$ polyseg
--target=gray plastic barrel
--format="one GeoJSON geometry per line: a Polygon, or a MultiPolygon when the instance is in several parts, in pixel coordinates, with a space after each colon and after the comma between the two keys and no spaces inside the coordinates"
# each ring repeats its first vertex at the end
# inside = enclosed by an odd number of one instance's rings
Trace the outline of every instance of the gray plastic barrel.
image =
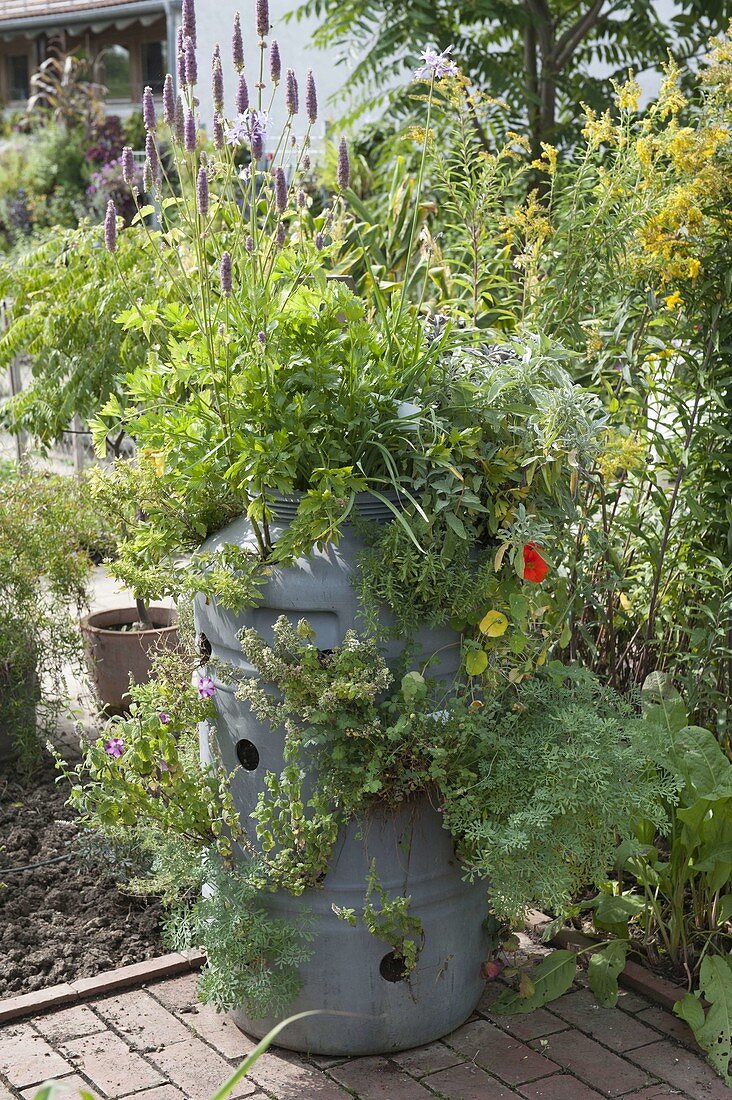
{"type": "MultiPolygon", "coordinates": [[[[261,899],[273,916],[296,919],[305,909],[314,917],[314,958],[301,967],[303,987],[291,1010],[317,1009],[354,1015],[318,1015],[299,1022],[282,1033],[279,1045],[315,1054],[359,1055],[395,1051],[435,1040],[461,1024],[473,1011],[484,987],[479,969],[487,951],[483,922],[488,909],[486,884],[466,884],[438,810],[424,794],[392,810],[377,801],[363,820],[350,822],[341,832],[322,886],[295,897],[282,890],[261,899]],[[389,896],[410,895],[410,914],[422,921],[423,939],[416,969],[405,977],[388,944],[371,935],[360,920],[355,927],[337,917],[331,907],[362,909],[370,860],[374,859],[380,884],[389,896]]],[[[349,523],[338,546],[315,550],[286,569],[272,569],[259,606],[238,614],[196,597],[196,628],[206,636],[213,656],[233,664],[241,675],[257,676],[235,637],[243,626],[253,627],[270,640],[274,622],[283,613],[294,622],[305,617],[315,630],[317,647],[327,650],[340,644],[347,629],[360,629],[358,598],[351,582],[363,542],[349,523]]],[[[225,769],[233,772],[232,793],[244,827],[253,834],[251,815],[268,771],[279,773],[283,766],[284,733],[256,720],[246,702],[236,699],[233,688],[216,677],[216,751],[225,769]]],[[[451,629],[439,628],[417,632],[415,666],[440,650],[429,672],[448,686],[459,663],[459,638],[451,629]]],[[[211,551],[226,543],[256,549],[250,526],[242,517],[208,540],[203,549],[211,551]]],[[[276,1020],[250,1019],[242,1009],[231,1015],[246,1032],[261,1037],[276,1020]]],[[[392,514],[383,504],[365,495],[358,501],[361,516],[386,521],[392,514]]],[[[277,521],[270,528],[275,539],[297,509],[295,501],[277,503],[277,521]]],[[[395,664],[404,643],[388,642],[383,649],[388,663],[395,664]]],[[[207,729],[202,730],[202,756],[208,760],[213,750],[207,729]]]]}

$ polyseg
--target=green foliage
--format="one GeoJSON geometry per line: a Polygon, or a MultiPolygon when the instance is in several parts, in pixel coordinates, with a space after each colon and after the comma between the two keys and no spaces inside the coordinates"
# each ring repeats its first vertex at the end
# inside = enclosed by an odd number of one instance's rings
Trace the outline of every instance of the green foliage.
{"type": "Polygon", "coordinates": [[[503,992],[492,1005],[491,1011],[501,1015],[506,1014],[527,1013],[563,995],[570,987],[576,974],[577,958],[576,952],[568,950],[556,950],[531,969],[530,980],[530,987],[524,984],[525,994],[508,989],[503,992]]]}
{"type": "Polygon", "coordinates": [[[674,1006],[674,1012],[689,1024],[699,1045],[707,1052],[709,1062],[728,1085],[732,1085],[732,1075],[729,1070],[732,1057],[732,957],[705,957],[701,965],[698,993],[688,995],[674,1006]],[[708,1006],[705,1011],[704,999],[708,1006]]]}

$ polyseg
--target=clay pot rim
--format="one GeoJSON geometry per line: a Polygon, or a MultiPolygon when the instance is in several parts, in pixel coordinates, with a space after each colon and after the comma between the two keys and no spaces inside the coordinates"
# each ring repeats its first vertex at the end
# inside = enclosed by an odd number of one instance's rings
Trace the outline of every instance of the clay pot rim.
{"type": "MultiPolygon", "coordinates": [[[[112,614],[120,616],[115,625],[120,626],[139,621],[139,614],[136,607],[126,607],[122,608],[112,608],[91,613],[80,620],[81,629],[96,634],[119,636],[124,633],[118,629],[97,625],[96,620],[112,614]]],[[[133,631],[136,636],[141,637],[166,634],[178,630],[179,621],[176,609],[153,605],[148,608],[148,614],[153,615],[161,615],[171,620],[165,624],[148,629],[133,631]]]]}

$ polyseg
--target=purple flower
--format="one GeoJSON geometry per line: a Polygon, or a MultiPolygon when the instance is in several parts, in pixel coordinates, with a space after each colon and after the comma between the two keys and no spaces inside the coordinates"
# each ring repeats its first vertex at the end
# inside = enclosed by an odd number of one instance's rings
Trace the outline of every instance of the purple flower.
{"type": "Polygon", "coordinates": [[[105,246],[110,253],[115,253],[117,244],[117,225],[116,220],[117,216],[115,204],[113,200],[109,199],[106,212],[104,226],[104,236],[105,246]]]}
{"type": "Polygon", "coordinates": [[[176,97],[175,106],[174,129],[177,142],[183,146],[185,137],[185,119],[184,108],[180,95],[176,97]]]}
{"type": "Polygon", "coordinates": [[[165,123],[169,126],[173,126],[175,117],[175,101],[172,76],[169,72],[165,78],[163,89],[163,115],[165,123]]]}
{"type": "Polygon", "coordinates": [[[144,88],[142,104],[143,118],[145,129],[149,132],[154,131],[156,127],[156,115],[152,89],[149,85],[144,88]]]}
{"type": "Polygon", "coordinates": [[[177,32],[177,49],[176,53],[178,85],[181,87],[186,83],[185,62],[184,43],[183,28],[179,26],[177,32]]]}
{"type": "Polygon", "coordinates": [[[316,87],[312,70],[308,70],[306,78],[305,104],[306,114],[311,125],[316,122],[318,109],[316,87]]]}
{"type": "Polygon", "coordinates": [[[211,698],[215,693],[215,685],[213,679],[208,676],[199,676],[198,685],[198,691],[201,698],[211,698]]]}
{"type": "Polygon", "coordinates": [[[303,171],[307,172],[310,168],[311,163],[309,154],[305,154],[302,159],[301,163],[303,171]]]}
{"type": "Polygon", "coordinates": [[[191,152],[195,151],[196,145],[196,126],[194,117],[192,111],[186,108],[184,112],[184,146],[187,152],[191,152]]]}
{"type": "Polygon", "coordinates": [[[224,88],[222,67],[217,45],[212,62],[212,97],[215,108],[217,112],[223,112],[224,106],[224,88]]]}
{"type": "Polygon", "coordinates": [[[244,67],[244,55],[243,44],[239,12],[235,12],[232,39],[232,54],[234,67],[239,73],[244,67]]]}
{"type": "Polygon", "coordinates": [[[107,754],[115,758],[121,757],[124,751],[125,745],[124,739],[116,737],[107,740],[104,747],[107,754]]]}
{"type": "Polygon", "coordinates": [[[314,242],[315,248],[319,251],[323,250],[324,244],[324,238],[322,232],[317,232],[314,238],[314,242]]]}
{"type": "Polygon", "coordinates": [[[305,207],[307,202],[307,196],[304,190],[300,188],[297,193],[296,200],[297,207],[301,209],[305,207]]]}
{"type": "Polygon", "coordinates": [[[245,250],[250,254],[254,252],[254,241],[252,235],[247,235],[245,242],[245,250]]]}
{"type": "Polygon", "coordinates": [[[273,40],[270,46],[269,67],[271,80],[273,84],[278,84],[281,77],[281,62],[279,46],[277,40],[273,40]]]}
{"type": "Polygon", "coordinates": [[[339,145],[338,155],[337,178],[338,186],[341,191],[348,188],[350,180],[350,163],[347,143],[345,138],[341,138],[339,145]]]}
{"type": "Polygon", "coordinates": [[[250,143],[252,159],[256,163],[264,156],[264,144],[266,131],[257,126],[253,126],[251,132],[250,143]]]}
{"type": "Polygon", "coordinates": [[[198,210],[202,218],[205,219],[208,213],[209,207],[209,188],[207,171],[204,167],[200,167],[198,172],[196,193],[198,210]]]}
{"type": "Polygon", "coordinates": [[[262,39],[268,34],[270,26],[269,9],[268,0],[257,0],[256,5],[256,27],[257,33],[262,39]]]}
{"type": "Polygon", "coordinates": [[[222,293],[227,297],[231,296],[232,288],[232,263],[230,253],[224,252],[221,258],[220,265],[220,281],[222,293]]]}
{"type": "Polygon", "coordinates": [[[441,53],[430,47],[421,54],[424,64],[414,72],[414,78],[420,80],[438,80],[446,76],[456,76],[458,71],[457,65],[448,57],[454,46],[449,46],[441,53]]]}
{"type": "Polygon", "coordinates": [[[214,115],[213,120],[212,134],[214,147],[219,150],[224,146],[224,130],[221,117],[218,113],[214,115]]]}
{"type": "Polygon", "coordinates": [[[242,72],[239,77],[237,88],[235,104],[238,115],[244,115],[249,105],[249,96],[247,82],[242,72]]]}
{"type": "Polygon", "coordinates": [[[136,175],[133,150],[129,146],[125,146],[122,151],[121,162],[122,175],[126,184],[131,187],[135,185],[136,181],[136,175]]]}
{"type": "Polygon", "coordinates": [[[159,163],[156,145],[152,133],[147,133],[145,148],[146,159],[149,163],[153,179],[157,181],[159,177],[159,163]]]}
{"type": "Polygon", "coordinates": [[[277,167],[274,171],[274,187],[275,205],[276,209],[279,213],[283,213],[287,205],[287,184],[285,174],[282,167],[277,167]]]}
{"type": "Polygon", "coordinates": [[[172,720],[170,715],[166,712],[159,712],[159,721],[164,725],[168,725],[172,720]]]}
{"type": "Polygon", "coordinates": [[[284,223],[280,221],[277,228],[276,237],[276,242],[279,247],[281,247],[285,244],[286,238],[286,229],[284,223]]]}
{"type": "Polygon", "coordinates": [[[185,83],[189,85],[194,85],[198,82],[197,64],[194,43],[190,36],[185,39],[184,48],[185,83]]]}
{"type": "Polygon", "coordinates": [[[260,330],[257,337],[260,345],[265,346],[266,344],[266,336],[265,332],[260,330]]]}
{"type": "Polygon", "coordinates": [[[167,761],[161,758],[158,763],[158,766],[161,773],[170,773],[172,770],[167,761]]]}
{"type": "Polygon", "coordinates": [[[195,47],[196,41],[196,17],[194,0],[182,0],[181,19],[182,39],[190,38],[195,47]]]}
{"type": "Polygon", "coordinates": [[[285,103],[288,114],[292,116],[297,114],[299,109],[299,98],[297,80],[293,69],[288,69],[286,73],[286,86],[285,103]]]}
{"type": "Polygon", "coordinates": [[[153,190],[154,181],[152,167],[149,159],[146,157],[143,167],[143,173],[142,177],[143,183],[143,191],[148,194],[153,190]]]}

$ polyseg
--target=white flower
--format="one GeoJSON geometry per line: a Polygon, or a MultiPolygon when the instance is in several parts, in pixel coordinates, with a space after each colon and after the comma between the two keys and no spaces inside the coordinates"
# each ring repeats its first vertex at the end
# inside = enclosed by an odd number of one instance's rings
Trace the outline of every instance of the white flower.
{"type": "Polygon", "coordinates": [[[441,53],[431,47],[427,48],[422,54],[423,64],[414,74],[414,79],[431,80],[433,75],[438,80],[445,76],[456,76],[458,71],[457,65],[448,57],[454,46],[449,46],[441,53]]]}

